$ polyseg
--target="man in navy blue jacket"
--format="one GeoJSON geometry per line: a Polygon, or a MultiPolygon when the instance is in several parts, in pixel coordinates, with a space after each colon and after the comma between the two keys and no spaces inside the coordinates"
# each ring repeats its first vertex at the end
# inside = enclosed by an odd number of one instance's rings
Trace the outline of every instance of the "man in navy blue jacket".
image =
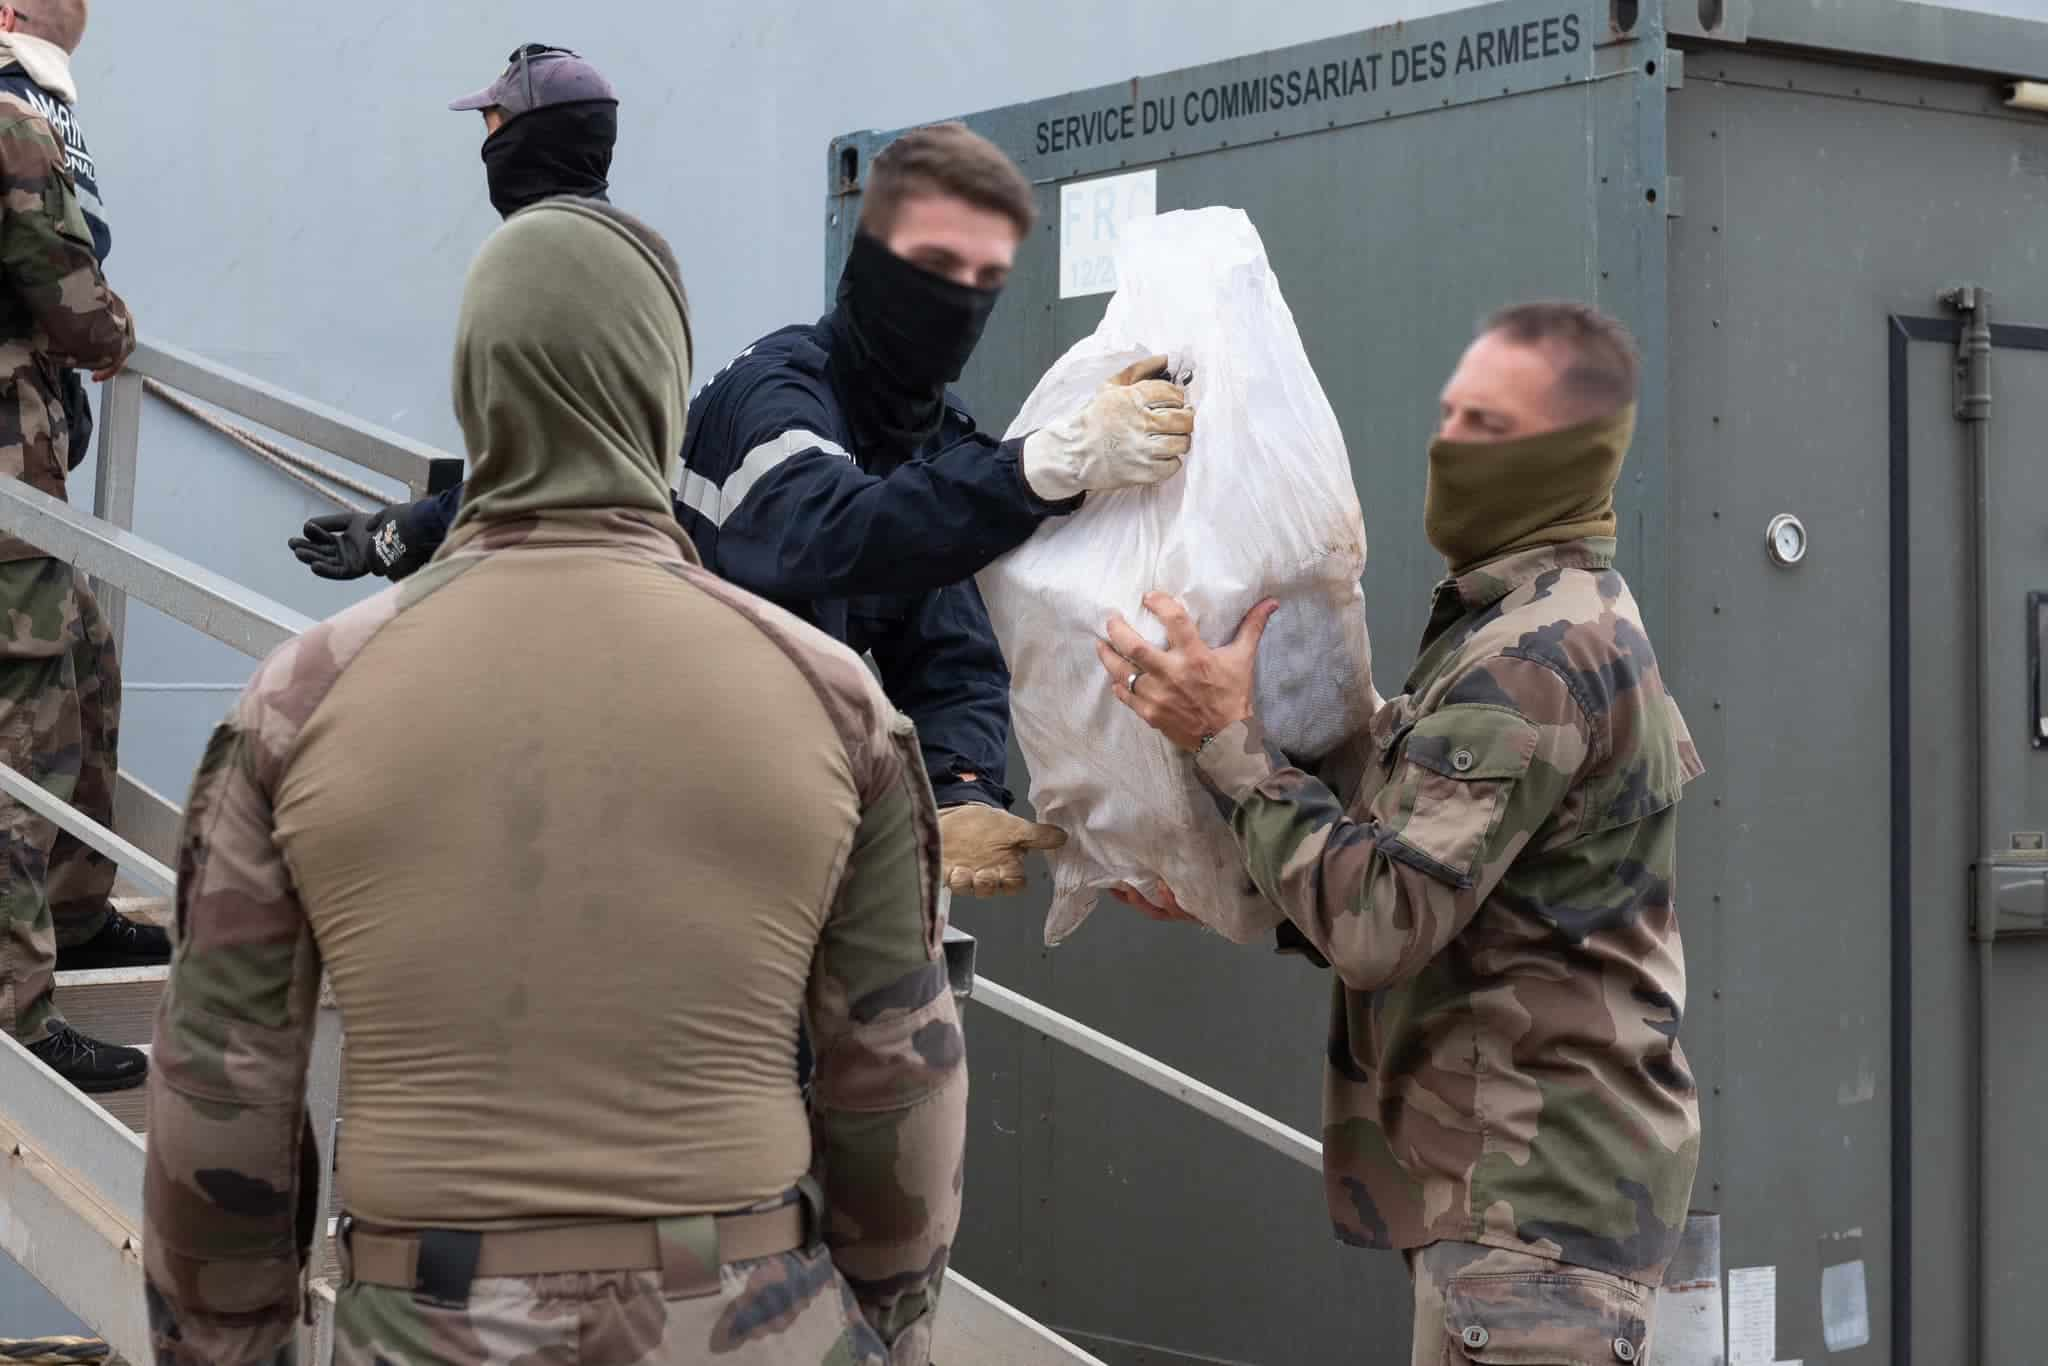
{"type": "Polygon", "coordinates": [[[1071,418],[1007,443],[981,432],[946,386],[962,373],[1036,213],[1029,184],[997,147],[957,123],[907,133],[874,161],[834,309],[817,323],[782,328],[744,350],[692,402],[675,511],[709,567],[874,657],[890,700],[916,723],[941,815],[946,878],[956,894],[997,895],[1022,890],[1024,852],[1058,846],[1062,834],[1007,814],[1008,673],[971,575],[1027,538],[1044,519],[1075,510],[1085,492],[1154,483],[1175,473],[1188,449],[1194,416],[1159,358],[1130,367],[1071,418]]]}

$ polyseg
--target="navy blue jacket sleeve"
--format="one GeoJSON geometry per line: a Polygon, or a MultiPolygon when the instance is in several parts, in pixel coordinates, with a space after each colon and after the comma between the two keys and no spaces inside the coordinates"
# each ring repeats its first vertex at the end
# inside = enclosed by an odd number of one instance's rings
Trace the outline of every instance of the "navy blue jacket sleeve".
{"type": "Polygon", "coordinates": [[[901,620],[867,638],[889,700],[916,724],[927,772],[939,807],[978,802],[1008,808],[1012,798],[1004,784],[1010,735],[1009,674],[978,590],[970,579],[922,596],[901,620]]]}
{"type": "Polygon", "coordinates": [[[459,484],[441,493],[393,508],[400,536],[409,551],[403,563],[407,566],[404,572],[394,573],[393,578],[404,578],[415,568],[426,563],[446,538],[459,511],[465,486],[459,484]]]}
{"type": "Polygon", "coordinates": [[[749,394],[747,411],[764,417],[737,423],[744,457],[720,487],[686,479],[682,499],[720,525],[718,559],[721,575],[749,590],[779,601],[932,591],[961,582],[1027,538],[1045,518],[1074,510],[1080,499],[1051,503],[1034,495],[1022,477],[1020,443],[1002,443],[978,432],[881,475],[866,472],[825,433],[835,430],[819,393],[794,379],[777,379],[749,394]]]}

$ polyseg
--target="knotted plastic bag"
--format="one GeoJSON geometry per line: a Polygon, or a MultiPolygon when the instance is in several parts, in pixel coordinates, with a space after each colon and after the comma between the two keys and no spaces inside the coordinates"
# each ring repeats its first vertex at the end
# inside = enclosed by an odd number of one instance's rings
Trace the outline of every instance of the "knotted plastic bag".
{"type": "Polygon", "coordinates": [[[1011,672],[1013,728],[1029,768],[1036,816],[1069,832],[1068,845],[1052,855],[1055,888],[1044,939],[1057,944],[1087,918],[1101,890],[1126,883],[1155,898],[1162,881],[1203,922],[1236,942],[1252,939],[1276,925],[1280,914],[1252,888],[1227,824],[1195,775],[1194,763],[1115,699],[1094,647],[1111,612],[1120,613],[1157,646],[1165,630],[1140,604],[1154,588],[1180,597],[1210,644],[1226,643],[1250,608],[1268,595],[1281,601],[1260,648],[1255,705],[1271,739],[1294,759],[1313,762],[1367,722],[1375,705],[1361,579],[1367,546],[1342,431],[1309,362],[1256,230],[1239,209],[1173,211],[1128,228],[1118,256],[1119,286],[1096,333],[1075,345],[1042,377],[1010,429],[1012,439],[1078,411],[1117,370],[1149,354],[1167,354],[1175,377],[1185,377],[1197,420],[1190,455],[1181,473],[1155,487],[1090,494],[1077,514],[1050,520],[1030,539],[977,577],[1011,672]]]}

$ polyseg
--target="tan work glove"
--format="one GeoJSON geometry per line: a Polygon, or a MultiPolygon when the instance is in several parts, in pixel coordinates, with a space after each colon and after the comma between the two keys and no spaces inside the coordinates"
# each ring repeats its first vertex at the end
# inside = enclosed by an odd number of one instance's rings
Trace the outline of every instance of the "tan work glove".
{"type": "Polygon", "coordinates": [[[1153,356],[1130,366],[1112,378],[1078,414],[1026,436],[1022,450],[1022,472],[1033,492],[1046,501],[1061,501],[1083,492],[1155,484],[1177,472],[1190,448],[1195,416],[1183,388],[1162,378],[1168,363],[1165,356],[1153,356]]]}
{"type": "Polygon", "coordinates": [[[1057,849],[1065,844],[1068,836],[1058,828],[1028,821],[986,804],[970,803],[941,809],[939,813],[942,872],[947,886],[958,895],[988,896],[1007,895],[1022,891],[1026,885],[1023,856],[1026,851],[1057,849]]]}

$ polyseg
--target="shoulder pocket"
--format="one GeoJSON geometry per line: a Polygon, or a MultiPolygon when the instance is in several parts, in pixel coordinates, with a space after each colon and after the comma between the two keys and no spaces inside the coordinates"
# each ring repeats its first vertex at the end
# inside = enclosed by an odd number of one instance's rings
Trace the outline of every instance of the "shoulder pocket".
{"type": "Polygon", "coordinates": [[[1458,887],[1470,886],[1480,854],[1500,823],[1508,794],[1528,770],[1536,750],[1537,727],[1514,711],[1494,706],[1464,705],[1443,708],[1417,721],[1405,737],[1394,782],[1398,793],[1393,854],[1458,887]]]}
{"type": "Polygon", "coordinates": [[[1634,1366],[1645,1359],[1648,1342],[1650,1305],[1648,1292],[1595,1272],[1560,1266],[1554,1271],[1460,1277],[1446,1290],[1445,1327],[1449,1338],[1465,1361],[1493,1366],[1634,1366]]]}

